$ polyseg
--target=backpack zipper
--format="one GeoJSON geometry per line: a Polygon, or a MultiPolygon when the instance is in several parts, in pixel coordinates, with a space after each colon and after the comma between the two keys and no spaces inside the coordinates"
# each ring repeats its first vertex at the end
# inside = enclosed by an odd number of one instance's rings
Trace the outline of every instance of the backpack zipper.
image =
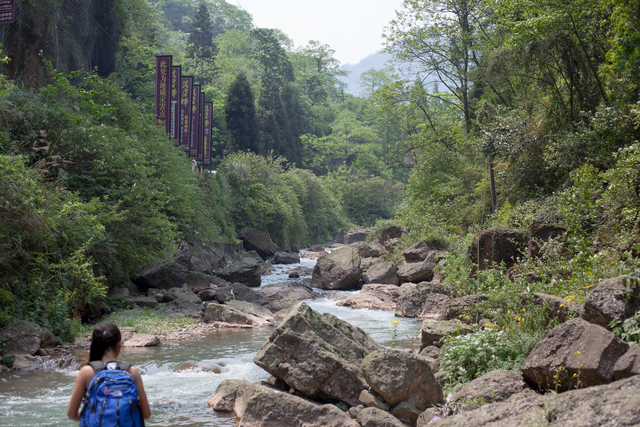
{"type": "Polygon", "coordinates": [[[100,415],[99,420],[99,427],[103,426],[102,425],[102,420],[106,403],[106,400],[104,400],[102,406],[100,415]]]}

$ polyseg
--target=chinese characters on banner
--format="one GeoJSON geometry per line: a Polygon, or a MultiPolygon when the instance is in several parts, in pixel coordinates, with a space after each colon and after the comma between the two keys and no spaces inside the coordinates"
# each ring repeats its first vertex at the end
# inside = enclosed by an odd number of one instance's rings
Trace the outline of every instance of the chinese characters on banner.
{"type": "Polygon", "coordinates": [[[198,146],[200,126],[199,120],[200,102],[200,85],[193,85],[192,95],[191,110],[191,133],[189,151],[189,157],[197,158],[198,152],[198,146]]]}
{"type": "MultiPolygon", "coordinates": [[[[155,113],[156,123],[163,128],[170,138],[186,152],[189,157],[195,158],[199,165],[211,165],[213,102],[205,102],[205,95],[202,91],[200,86],[195,84],[192,76],[182,76],[182,70],[180,66],[172,66],[172,56],[157,56],[156,61],[156,100],[155,113]]],[[[0,0],[0,8],[7,0],[0,0]]]]}
{"type": "Polygon", "coordinates": [[[191,129],[191,96],[193,85],[193,78],[187,76],[181,78],[181,91],[180,114],[180,146],[185,152],[189,152],[191,129]]]}
{"type": "Polygon", "coordinates": [[[180,120],[180,106],[181,84],[181,66],[172,66],[171,77],[171,95],[170,100],[171,104],[170,117],[170,135],[176,146],[179,142],[180,120]]]}
{"type": "Polygon", "coordinates": [[[204,119],[204,154],[203,165],[211,165],[211,158],[212,136],[212,116],[213,102],[205,102],[204,107],[204,111],[203,115],[204,119]]]}
{"type": "Polygon", "coordinates": [[[0,0],[0,24],[9,24],[14,22],[15,18],[15,0],[0,0]]]}
{"type": "Polygon", "coordinates": [[[160,56],[156,58],[156,107],[155,111],[156,119],[156,123],[164,128],[166,133],[170,133],[170,103],[171,79],[170,77],[172,65],[172,56],[160,56]]]}

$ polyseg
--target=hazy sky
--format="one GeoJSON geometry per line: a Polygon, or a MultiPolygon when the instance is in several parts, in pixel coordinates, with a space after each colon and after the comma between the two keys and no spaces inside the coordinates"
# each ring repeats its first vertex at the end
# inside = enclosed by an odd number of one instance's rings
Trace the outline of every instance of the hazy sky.
{"type": "Polygon", "coordinates": [[[395,10],[400,9],[403,0],[226,0],[232,4],[239,5],[253,16],[254,24],[259,27],[280,29],[292,39],[296,46],[306,45],[309,40],[317,40],[335,50],[335,57],[343,64],[355,64],[368,55],[374,53],[382,48],[382,30],[395,16],[395,10]]]}

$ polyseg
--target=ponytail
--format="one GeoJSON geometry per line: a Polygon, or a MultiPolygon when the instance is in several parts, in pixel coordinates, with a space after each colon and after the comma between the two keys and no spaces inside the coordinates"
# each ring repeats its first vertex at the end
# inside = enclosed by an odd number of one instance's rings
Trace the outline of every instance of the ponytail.
{"type": "Polygon", "coordinates": [[[105,353],[108,349],[116,346],[121,340],[121,334],[117,326],[112,324],[105,324],[94,327],[91,341],[89,361],[101,360],[105,353]]]}

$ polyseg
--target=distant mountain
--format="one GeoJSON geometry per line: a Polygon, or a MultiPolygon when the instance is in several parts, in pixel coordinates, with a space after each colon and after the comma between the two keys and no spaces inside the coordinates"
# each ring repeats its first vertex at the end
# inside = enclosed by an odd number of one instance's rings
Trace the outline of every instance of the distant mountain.
{"type": "Polygon", "coordinates": [[[357,82],[361,73],[365,72],[372,68],[378,69],[384,69],[386,66],[388,61],[392,58],[390,54],[384,53],[380,51],[368,56],[355,65],[350,64],[346,64],[340,67],[342,69],[350,72],[348,77],[339,77],[339,80],[347,84],[345,92],[359,97],[361,89],[357,82]]]}

